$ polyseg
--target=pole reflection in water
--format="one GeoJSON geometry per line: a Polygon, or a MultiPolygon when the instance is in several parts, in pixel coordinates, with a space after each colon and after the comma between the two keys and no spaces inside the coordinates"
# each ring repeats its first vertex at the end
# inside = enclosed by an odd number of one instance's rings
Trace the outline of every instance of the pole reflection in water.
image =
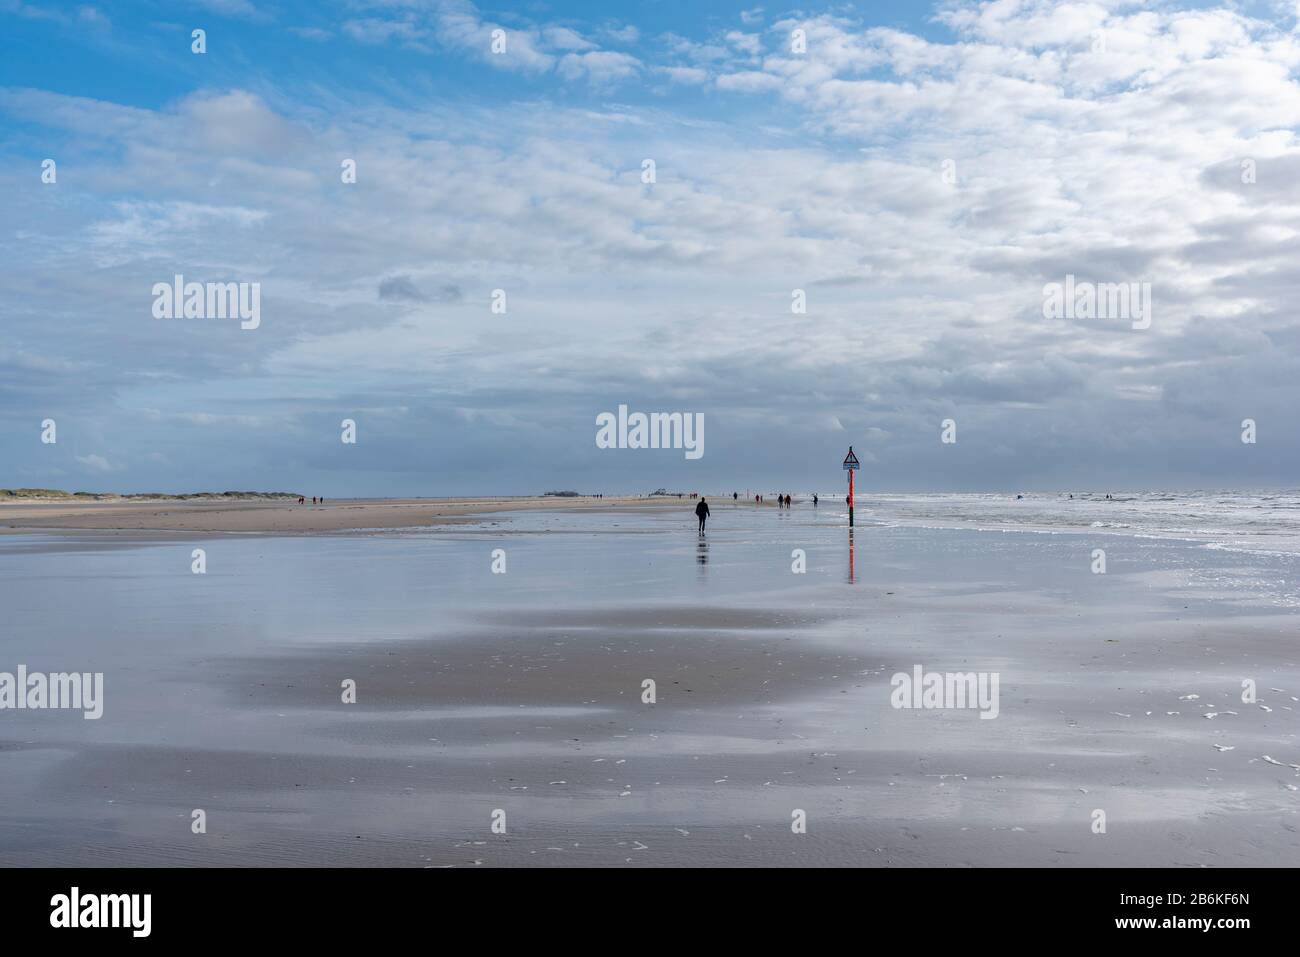
{"type": "Polygon", "coordinates": [[[855,579],[854,570],[854,531],[851,526],[848,531],[848,583],[854,583],[855,579]]]}

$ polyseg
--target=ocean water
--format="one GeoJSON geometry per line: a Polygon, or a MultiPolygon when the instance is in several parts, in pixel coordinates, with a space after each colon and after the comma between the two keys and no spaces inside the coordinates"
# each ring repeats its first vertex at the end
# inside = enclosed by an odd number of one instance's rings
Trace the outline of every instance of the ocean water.
{"type": "MultiPolygon", "coordinates": [[[[1300,492],[1294,490],[1248,491],[1221,490],[1174,492],[1114,492],[1109,499],[1102,493],[1044,493],[1005,494],[999,493],[958,493],[906,494],[858,493],[855,519],[891,525],[939,528],[965,528],[1052,533],[1112,534],[1185,540],[1207,548],[1286,555],[1300,555],[1300,492]]],[[[842,504],[843,492],[831,499],[842,504]]]]}

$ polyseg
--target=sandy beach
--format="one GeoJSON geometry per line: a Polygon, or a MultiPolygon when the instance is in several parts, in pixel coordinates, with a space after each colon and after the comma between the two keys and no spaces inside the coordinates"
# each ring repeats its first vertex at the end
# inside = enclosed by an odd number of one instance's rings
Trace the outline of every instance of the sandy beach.
{"type": "Polygon", "coordinates": [[[191,501],[181,502],[167,500],[74,502],[50,499],[7,502],[0,499],[0,533],[34,529],[232,533],[282,535],[423,527],[467,522],[471,516],[506,511],[581,509],[607,511],[622,508],[680,507],[681,501],[660,497],[534,497],[504,498],[400,499],[348,499],[317,504],[280,500],[191,501]]]}
{"type": "Polygon", "coordinates": [[[861,524],[850,539],[842,512],[800,504],[788,511],[719,504],[705,539],[697,537],[688,502],[545,503],[525,506],[363,503],[364,523],[346,517],[350,509],[181,505],[160,510],[73,508],[0,538],[0,594],[10,615],[0,666],[104,672],[104,716],[11,710],[0,716],[0,864],[373,865],[417,867],[755,865],[890,866],[1282,866],[1300,863],[1300,746],[1296,725],[1300,680],[1293,607],[1275,600],[1295,564],[1156,539],[1110,538],[1108,574],[1088,572],[1093,537],[861,524]],[[891,704],[891,675],[917,667],[1000,674],[1000,713],[988,721],[973,710],[900,710],[891,704]],[[416,527],[344,535],[403,516],[417,516],[416,527]],[[296,515],[319,515],[327,535],[288,525],[296,515]],[[207,549],[207,574],[191,574],[191,547],[207,549]],[[1242,703],[1242,679],[1254,681],[1259,700],[1242,703]],[[793,550],[806,552],[807,572],[791,572],[793,550]],[[207,833],[191,832],[194,810],[205,811],[207,833]],[[496,549],[509,558],[504,574],[491,571],[496,549]],[[356,702],[343,703],[342,682],[355,681],[356,702]]]}

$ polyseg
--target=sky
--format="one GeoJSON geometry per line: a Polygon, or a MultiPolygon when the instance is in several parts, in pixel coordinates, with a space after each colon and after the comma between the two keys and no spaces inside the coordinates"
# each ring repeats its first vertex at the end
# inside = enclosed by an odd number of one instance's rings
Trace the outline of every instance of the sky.
{"type": "Polygon", "coordinates": [[[1296,4],[1024,1],[803,5],[695,2],[486,4],[457,0],[223,0],[64,4],[0,0],[0,486],[119,492],[260,489],[339,497],[534,493],[838,489],[848,446],[861,458],[859,489],[1011,491],[1291,487],[1300,486],[1300,314],[1300,40],[1296,4]],[[597,447],[597,416],[620,408],[703,417],[704,451],[597,447]],[[156,318],[156,283],[257,283],[261,311],[256,329],[222,318],[156,318]],[[1149,323],[1122,314],[1045,316],[1046,288],[1073,281],[1150,289],[1149,323]]]}

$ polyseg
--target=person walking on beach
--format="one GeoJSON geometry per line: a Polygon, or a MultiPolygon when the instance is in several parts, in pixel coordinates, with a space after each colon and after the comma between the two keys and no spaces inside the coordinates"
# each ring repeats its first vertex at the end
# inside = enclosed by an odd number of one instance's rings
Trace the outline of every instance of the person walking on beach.
{"type": "Polygon", "coordinates": [[[813,501],[814,507],[816,507],[818,503],[818,497],[816,493],[815,493],[813,497],[813,501]]]}
{"type": "Polygon", "coordinates": [[[706,522],[710,512],[709,507],[705,499],[701,498],[695,509],[695,513],[699,522],[699,533],[704,534],[706,522]]]}

